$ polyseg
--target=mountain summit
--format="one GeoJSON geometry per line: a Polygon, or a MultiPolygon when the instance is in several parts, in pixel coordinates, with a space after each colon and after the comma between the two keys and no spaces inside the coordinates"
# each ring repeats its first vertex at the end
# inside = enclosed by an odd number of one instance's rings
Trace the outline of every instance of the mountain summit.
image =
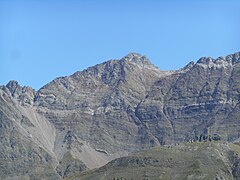
{"type": "Polygon", "coordinates": [[[150,60],[145,56],[142,55],[138,53],[129,53],[128,55],[122,58],[124,60],[135,63],[140,64],[147,65],[151,64],[150,60]]]}
{"type": "Polygon", "coordinates": [[[29,87],[22,87],[15,81],[11,81],[5,86],[0,86],[0,173],[0,178],[32,179],[36,177],[44,179],[59,179],[69,177],[76,172],[80,172],[99,167],[116,158],[124,156],[136,151],[149,149],[158,146],[164,146],[184,142],[201,142],[207,140],[237,142],[240,137],[240,105],[239,101],[240,81],[239,53],[232,54],[215,60],[211,58],[202,58],[196,63],[192,62],[182,69],[174,71],[161,71],[151,63],[147,57],[136,53],[131,53],[119,60],[111,60],[77,72],[69,76],[56,78],[37,91],[29,87]]]}

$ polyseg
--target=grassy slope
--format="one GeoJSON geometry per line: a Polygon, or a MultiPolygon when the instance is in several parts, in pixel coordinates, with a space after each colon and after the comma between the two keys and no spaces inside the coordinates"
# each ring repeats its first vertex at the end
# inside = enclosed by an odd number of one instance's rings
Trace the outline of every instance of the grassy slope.
{"type": "Polygon", "coordinates": [[[192,143],[182,144],[175,146],[161,147],[157,147],[150,150],[138,152],[130,156],[117,159],[98,169],[85,172],[86,173],[77,174],[68,179],[83,179],[100,180],[98,179],[107,180],[132,180],[140,180],[169,179],[173,180],[175,179],[179,180],[184,179],[212,179],[216,178],[221,179],[235,179],[232,174],[233,163],[238,161],[237,154],[240,154],[240,146],[232,144],[227,144],[220,142],[202,142],[200,143],[192,143]]]}

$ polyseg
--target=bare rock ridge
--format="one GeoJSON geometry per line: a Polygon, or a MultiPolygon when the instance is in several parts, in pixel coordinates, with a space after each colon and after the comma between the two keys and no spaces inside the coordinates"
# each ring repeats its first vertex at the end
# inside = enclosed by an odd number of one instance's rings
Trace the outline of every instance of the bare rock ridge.
{"type": "Polygon", "coordinates": [[[0,86],[0,179],[9,178],[46,178],[59,179],[71,176],[73,173],[99,167],[114,159],[142,149],[147,149],[157,146],[189,141],[201,141],[208,138],[233,142],[239,141],[240,135],[240,95],[240,52],[216,59],[208,58],[202,58],[196,62],[191,62],[182,69],[174,71],[162,71],[153,65],[146,56],[135,53],[131,53],[119,60],[111,60],[77,72],[69,76],[57,78],[36,91],[29,87],[22,87],[15,81],[11,81],[5,86],[0,86]]]}
{"type": "Polygon", "coordinates": [[[240,62],[240,52],[233,54],[223,57],[220,57],[216,59],[214,59],[210,57],[203,57],[198,60],[197,63],[203,63],[207,64],[211,63],[211,62],[216,64],[227,63],[235,64],[240,62]]]}
{"type": "Polygon", "coordinates": [[[25,86],[23,87],[19,85],[17,81],[11,80],[13,81],[9,81],[9,82],[6,86],[2,86],[2,90],[4,90],[8,95],[17,100],[18,100],[21,105],[33,105],[34,101],[33,103],[36,94],[35,90],[34,90],[30,87],[25,86]]]}

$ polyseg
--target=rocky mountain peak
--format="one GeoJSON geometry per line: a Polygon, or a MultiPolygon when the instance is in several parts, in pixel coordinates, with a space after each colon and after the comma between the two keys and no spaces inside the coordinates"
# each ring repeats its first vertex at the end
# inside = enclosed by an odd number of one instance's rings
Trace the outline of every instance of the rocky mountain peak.
{"type": "Polygon", "coordinates": [[[133,53],[130,53],[121,59],[123,60],[131,62],[142,65],[152,65],[150,61],[145,55],[140,55],[142,54],[131,52],[133,53]]]}
{"type": "Polygon", "coordinates": [[[225,59],[227,61],[231,61],[233,63],[239,63],[240,61],[240,52],[236,52],[238,53],[231,54],[225,57],[222,58],[225,59]]]}
{"type": "Polygon", "coordinates": [[[214,59],[210,57],[201,57],[197,62],[197,63],[208,64],[212,62],[213,62],[214,59]]]}
{"type": "Polygon", "coordinates": [[[215,59],[210,57],[203,57],[198,60],[197,63],[208,64],[212,64],[212,63],[216,64],[229,63],[233,64],[238,63],[240,62],[240,52],[236,52],[238,53],[231,54],[227,56],[222,56],[215,59]]]}
{"type": "Polygon", "coordinates": [[[201,66],[205,68],[225,68],[231,66],[240,62],[240,52],[237,53],[233,54],[231,54],[229,55],[224,57],[224,56],[216,58],[216,59],[209,57],[203,57],[198,60],[196,64],[201,66]]]}
{"type": "Polygon", "coordinates": [[[4,92],[10,96],[8,97],[13,97],[18,100],[21,105],[32,105],[34,100],[35,94],[36,94],[35,90],[30,87],[26,86],[21,86],[17,81],[13,80],[11,82],[10,80],[6,86],[2,86],[1,89],[4,92]]]}
{"type": "Polygon", "coordinates": [[[10,80],[6,86],[10,91],[12,93],[13,93],[17,90],[16,89],[22,88],[21,87],[18,83],[17,81],[13,80],[11,80],[11,82],[10,80]]]}

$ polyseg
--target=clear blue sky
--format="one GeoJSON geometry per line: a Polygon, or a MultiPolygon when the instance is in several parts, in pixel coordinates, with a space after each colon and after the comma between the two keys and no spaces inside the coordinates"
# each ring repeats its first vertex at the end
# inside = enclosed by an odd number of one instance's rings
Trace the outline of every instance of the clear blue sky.
{"type": "Polygon", "coordinates": [[[17,80],[22,85],[26,85],[31,86],[37,90],[44,85],[57,77],[69,75],[77,71],[110,59],[118,59],[124,56],[130,52],[137,52],[146,55],[150,58],[151,62],[163,70],[176,69],[182,67],[192,60],[196,61],[203,56],[210,56],[214,58],[240,51],[240,0],[161,0],[104,0],[0,0],[0,84],[5,84],[10,80],[17,80]]]}

